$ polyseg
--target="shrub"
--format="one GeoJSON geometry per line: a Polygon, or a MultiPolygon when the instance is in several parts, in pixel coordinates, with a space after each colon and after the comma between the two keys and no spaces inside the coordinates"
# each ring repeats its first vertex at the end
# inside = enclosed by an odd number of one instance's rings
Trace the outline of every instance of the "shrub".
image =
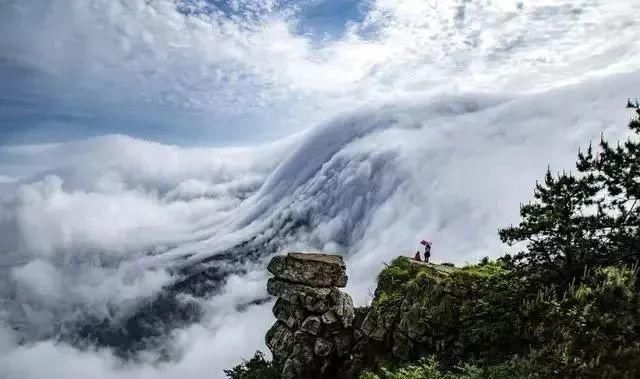
{"type": "Polygon", "coordinates": [[[226,376],[231,379],[279,379],[281,370],[276,367],[269,361],[265,360],[263,352],[257,351],[251,359],[242,361],[242,363],[228,370],[223,370],[226,376]]]}

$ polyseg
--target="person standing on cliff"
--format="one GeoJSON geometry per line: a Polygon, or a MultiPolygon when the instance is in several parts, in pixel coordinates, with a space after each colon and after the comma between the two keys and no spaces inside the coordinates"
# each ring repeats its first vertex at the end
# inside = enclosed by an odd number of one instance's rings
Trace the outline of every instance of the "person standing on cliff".
{"type": "Polygon", "coordinates": [[[424,254],[424,261],[428,263],[431,255],[431,247],[432,243],[430,241],[426,240],[422,240],[420,243],[424,246],[425,249],[424,254]]]}

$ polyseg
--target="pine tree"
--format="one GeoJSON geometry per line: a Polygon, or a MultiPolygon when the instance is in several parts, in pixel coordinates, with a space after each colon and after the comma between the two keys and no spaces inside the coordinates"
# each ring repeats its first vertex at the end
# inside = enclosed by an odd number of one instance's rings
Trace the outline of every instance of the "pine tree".
{"type": "Polygon", "coordinates": [[[517,226],[510,226],[499,231],[500,239],[510,245],[523,242],[527,248],[515,255],[512,260],[516,267],[527,275],[542,276],[563,281],[570,281],[580,277],[586,268],[621,263],[632,263],[640,258],[640,142],[637,137],[640,132],[640,106],[629,101],[628,105],[637,113],[628,126],[634,133],[633,138],[613,146],[602,137],[596,154],[591,144],[585,152],[578,151],[577,174],[564,172],[554,175],[548,170],[542,183],[536,183],[533,201],[520,207],[521,221],[517,226]]]}

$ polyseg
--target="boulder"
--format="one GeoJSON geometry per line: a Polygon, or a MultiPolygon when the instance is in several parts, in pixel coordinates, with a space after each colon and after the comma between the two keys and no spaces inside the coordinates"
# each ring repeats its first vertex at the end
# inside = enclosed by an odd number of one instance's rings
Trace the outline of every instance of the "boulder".
{"type": "Polygon", "coordinates": [[[331,309],[339,320],[345,328],[351,327],[355,316],[354,310],[353,301],[350,295],[346,293],[340,291],[334,288],[331,293],[331,309]]]}
{"type": "Polygon", "coordinates": [[[337,356],[340,357],[346,357],[350,354],[353,344],[353,336],[351,331],[347,331],[346,333],[335,335],[333,338],[336,350],[337,356]]]}
{"type": "Polygon", "coordinates": [[[296,331],[293,338],[293,348],[290,356],[286,360],[283,369],[282,378],[303,378],[310,377],[310,372],[312,369],[312,365],[310,365],[314,360],[314,337],[301,331],[296,331]]]}
{"type": "Polygon", "coordinates": [[[268,266],[268,271],[272,273],[276,278],[286,281],[316,287],[345,287],[347,283],[346,267],[341,256],[334,255],[307,253],[289,253],[288,255],[274,257],[270,262],[268,266]]]}
{"type": "Polygon", "coordinates": [[[322,326],[322,322],[320,317],[318,316],[309,316],[309,317],[305,319],[300,328],[301,331],[308,333],[312,335],[317,336],[320,332],[322,326]]]}
{"type": "Polygon", "coordinates": [[[323,338],[318,338],[315,342],[314,347],[314,351],[315,355],[322,357],[325,357],[329,355],[333,350],[333,343],[323,338]]]}
{"type": "Polygon", "coordinates": [[[275,317],[279,320],[283,322],[290,328],[295,329],[299,328],[303,321],[307,315],[304,309],[299,307],[280,298],[279,298],[274,305],[272,310],[275,317]]]}
{"type": "Polygon", "coordinates": [[[324,324],[330,325],[335,324],[338,320],[337,316],[333,310],[330,310],[322,314],[321,319],[324,324]]]}
{"type": "Polygon", "coordinates": [[[318,288],[305,285],[286,282],[275,278],[270,278],[267,283],[267,292],[272,295],[284,300],[292,304],[301,306],[314,313],[325,313],[330,307],[328,299],[331,292],[331,288],[318,288]]]}
{"type": "Polygon", "coordinates": [[[377,309],[373,308],[369,312],[365,318],[361,326],[361,329],[365,335],[372,339],[380,342],[384,341],[390,329],[390,325],[387,325],[383,317],[379,316],[377,309]]]}
{"type": "Polygon", "coordinates": [[[304,345],[309,346],[313,346],[313,345],[315,341],[315,337],[312,335],[308,333],[299,330],[294,333],[294,341],[296,345],[296,346],[300,346],[304,345]]]}
{"type": "Polygon", "coordinates": [[[267,346],[271,351],[275,359],[280,360],[285,360],[293,352],[294,334],[282,321],[278,321],[267,331],[265,338],[265,342],[267,346]]]}

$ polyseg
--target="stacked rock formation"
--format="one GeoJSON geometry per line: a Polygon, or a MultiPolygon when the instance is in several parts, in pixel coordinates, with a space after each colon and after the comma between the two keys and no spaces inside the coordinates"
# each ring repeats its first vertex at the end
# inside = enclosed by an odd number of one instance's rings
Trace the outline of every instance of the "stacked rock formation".
{"type": "Polygon", "coordinates": [[[279,256],[272,259],[267,269],[275,276],[268,281],[267,287],[268,293],[278,298],[272,310],[277,321],[266,334],[266,343],[273,355],[274,363],[283,368],[282,378],[318,378],[337,377],[341,366],[350,356],[354,341],[354,309],[351,297],[338,289],[346,286],[347,280],[345,264],[340,256],[334,255],[303,253],[290,253],[285,256],[279,256]]]}

